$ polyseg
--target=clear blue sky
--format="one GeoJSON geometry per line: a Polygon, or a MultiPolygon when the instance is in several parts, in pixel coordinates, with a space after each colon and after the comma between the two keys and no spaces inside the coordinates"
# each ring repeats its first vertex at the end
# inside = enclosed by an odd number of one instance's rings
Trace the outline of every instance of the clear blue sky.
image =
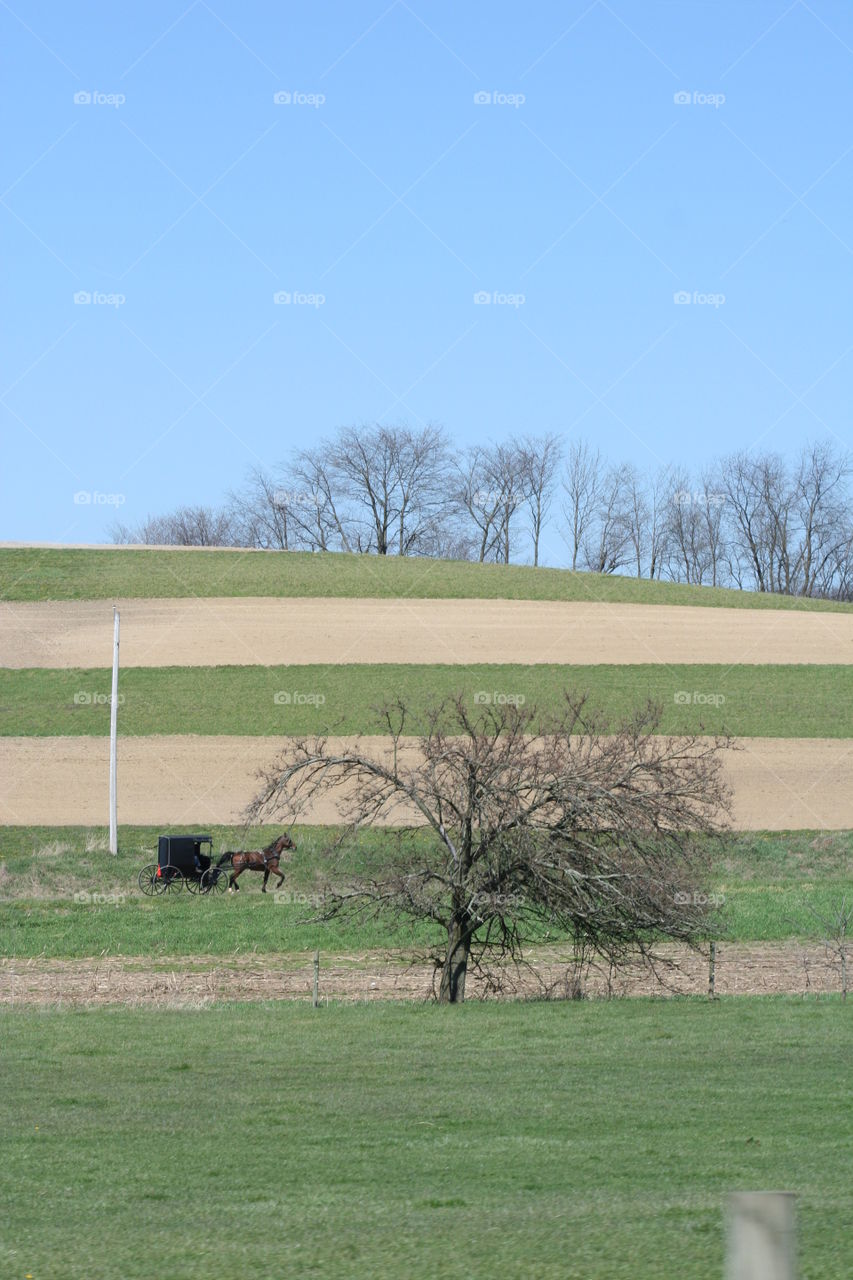
{"type": "Polygon", "coordinates": [[[853,10],[839,0],[576,0],[536,3],[318,0],[314,3],[153,0],[137,5],[13,1],[0,9],[3,44],[5,305],[2,538],[104,541],[115,507],[73,502],[76,491],[123,495],[120,517],[130,522],[183,501],[215,502],[255,464],[272,464],[338,425],[379,419],[441,422],[461,445],[517,431],[557,431],[594,438],[610,455],[649,465],[676,460],[691,464],[754,441],[790,453],[805,439],[832,435],[849,444],[853,246],[853,10]],[[276,291],[325,296],[323,304],[274,304],[276,291]],[[522,305],[473,303],[479,291],[525,297],[522,305]],[[723,304],[673,302],[678,291],[726,297],[723,304]],[[76,291],[125,300],[75,305],[76,291]],[[126,99],[75,104],[79,93],[126,99]],[[477,93],[525,98],[478,104],[477,93]],[[295,95],[324,95],[318,106],[295,95]]]}

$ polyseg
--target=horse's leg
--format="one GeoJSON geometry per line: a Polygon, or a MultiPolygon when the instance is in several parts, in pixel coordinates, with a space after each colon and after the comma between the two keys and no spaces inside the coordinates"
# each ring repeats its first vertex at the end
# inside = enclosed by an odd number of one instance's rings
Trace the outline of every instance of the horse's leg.
{"type": "Polygon", "coordinates": [[[266,893],[267,889],[267,884],[269,877],[270,873],[270,869],[268,865],[265,865],[264,870],[264,875],[262,887],[262,893],[266,893]]]}
{"type": "Polygon", "coordinates": [[[239,891],[239,885],[236,883],[238,878],[244,868],[240,866],[239,870],[232,870],[229,880],[229,888],[237,892],[239,891]]]}
{"type": "Polygon", "coordinates": [[[274,868],[275,873],[278,877],[278,888],[281,888],[285,881],[284,873],[281,872],[277,862],[274,868]]]}

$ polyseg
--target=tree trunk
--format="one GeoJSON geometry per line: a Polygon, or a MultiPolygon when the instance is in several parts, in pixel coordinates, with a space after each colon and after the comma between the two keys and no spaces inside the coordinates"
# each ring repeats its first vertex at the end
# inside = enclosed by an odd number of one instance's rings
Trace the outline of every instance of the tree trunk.
{"type": "Polygon", "coordinates": [[[438,998],[442,1003],[459,1003],[464,1000],[467,966],[470,950],[470,933],[467,920],[462,915],[454,914],[448,927],[448,940],[444,966],[442,972],[438,998]]]}

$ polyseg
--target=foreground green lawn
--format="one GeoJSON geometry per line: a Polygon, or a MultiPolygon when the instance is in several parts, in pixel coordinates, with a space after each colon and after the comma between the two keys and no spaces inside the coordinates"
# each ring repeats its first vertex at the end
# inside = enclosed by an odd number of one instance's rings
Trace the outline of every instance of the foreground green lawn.
{"type": "MultiPolygon", "coordinates": [[[[286,867],[285,895],[260,894],[260,875],[244,873],[241,894],[199,899],[186,893],[154,900],[142,896],[137,885],[138,869],[156,859],[157,828],[119,828],[120,853],[114,858],[106,852],[105,833],[76,828],[59,829],[0,827],[0,955],[32,957],[228,955],[321,951],[336,955],[355,949],[393,948],[404,951],[422,948],[439,938],[435,927],[387,920],[310,922],[318,909],[315,895],[325,882],[345,882],[348,873],[379,873],[388,836],[380,831],[362,831],[356,850],[343,862],[332,849],[335,830],[314,826],[293,831],[298,847],[286,867]],[[93,900],[92,894],[114,895],[109,902],[93,900]]],[[[715,852],[707,890],[724,899],[714,915],[714,936],[735,941],[773,941],[791,938],[824,938],[813,912],[829,918],[837,913],[844,899],[853,902],[853,833],[763,833],[734,836],[715,852]]],[[[236,828],[211,828],[215,850],[257,846],[270,840],[270,830],[244,833],[236,828]]],[[[561,936],[543,928],[536,941],[559,941],[561,936]]]]}
{"type": "MultiPolygon", "coordinates": [[[[121,671],[119,732],[136,736],[175,731],[192,734],[277,735],[323,732],[377,732],[375,709],[391,696],[401,697],[416,714],[443,696],[463,691],[474,710],[476,694],[518,697],[547,711],[559,707],[565,689],[588,692],[591,704],[612,722],[628,716],[651,699],[662,705],[662,733],[726,732],[745,737],[847,737],[851,727],[838,706],[853,703],[853,665],[728,666],[724,665],[473,665],[382,665],[267,667],[252,666],[129,668],[121,671]]],[[[0,736],[104,735],[109,732],[110,670],[0,669],[0,736]]]]}
{"type": "Polygon", "coordinates": [[[720,1280],[723,1265],[725,1196],[732,1190],[780,1188],[796,1191],[802,1278],[836,1280],[853,1272],[849,1067],[853,1044],[853,1005],[764,998],[712,1004],[702,1001],[426,1006],[223,1005],[195,1012],[14,1012],[5,1016],[0,1116],[5,1155],[0,1170],[0,1273],[8,1280],[245,1280],[246,1276],[333,1277],[337,1280],[448,1280],[498,1276],[511,1280],[720,1280]]]}
{"type": "Polygon", "coordinates": [[[201,596],[323,596],[579,600],[759,608],[849,611],[853,606],[718,588],[699,587],[553,569],[333,553],[272,552],[120,549],[74,549],[0,548],[0,599],[16,601],[201,596]]]}

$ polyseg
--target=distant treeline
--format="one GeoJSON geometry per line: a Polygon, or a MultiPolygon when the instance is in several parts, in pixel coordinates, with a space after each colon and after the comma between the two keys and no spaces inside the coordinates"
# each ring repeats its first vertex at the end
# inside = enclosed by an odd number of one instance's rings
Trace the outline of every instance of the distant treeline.
{"type": "Polygon", "coordinates": [[[343,428],[314,448],[296,451],[289,460],[269,470],[255,469],[221,506],[189,506],[144,520],[137,526],[116,525],[111,532],[116,543],[229,546],[289,550],[334,550],[538,565],[544,532],[557,531],[566,549],[564,564],[573,569],[788,594],[841,599],[853,599],[853,531],[850,456],[828,441],[805,446],[793,463],[772,452],[739,452],[726,455],[695,474],[675,464],[644,472],[632,464],[611,461],[586,440],[565,441],[553,434],[523,436],[461,450],[453,447],[442,428],[375,425],[343,428]]]}

